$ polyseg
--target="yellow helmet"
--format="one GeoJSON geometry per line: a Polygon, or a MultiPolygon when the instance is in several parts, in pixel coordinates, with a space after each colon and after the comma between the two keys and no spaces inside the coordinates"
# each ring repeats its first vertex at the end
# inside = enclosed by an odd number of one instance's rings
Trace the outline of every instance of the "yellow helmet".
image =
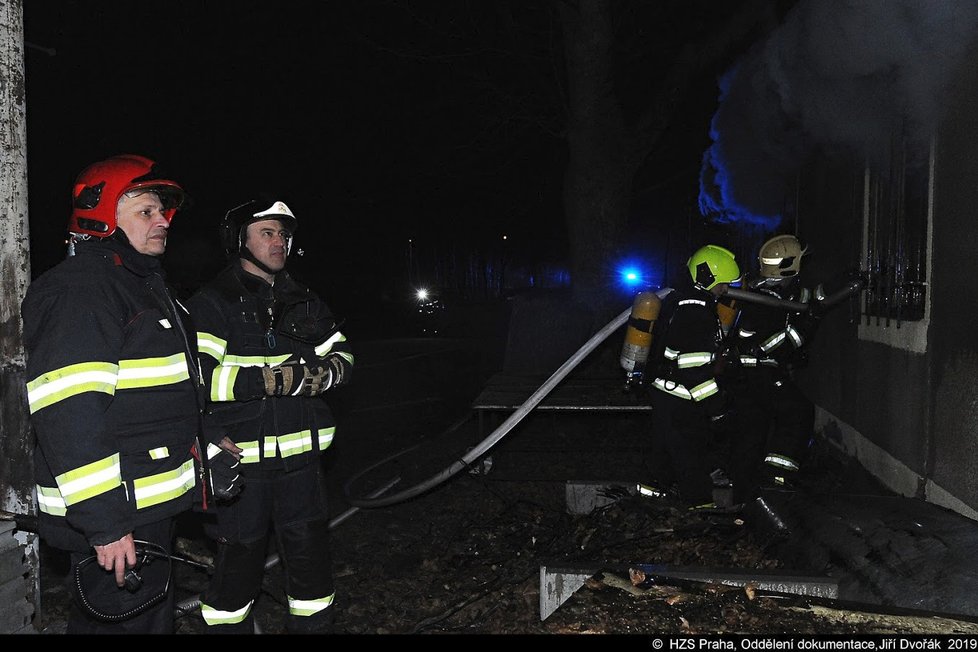
{"type": "Polygon", "coordinates": [[[766,241],[761,247],[759,253],[760,273],[761,277],[775,279],[792,277],[800,273],[801,259],[808,247],[803,248],[795,236],[786,234],[773,237],[766,241]]]}
{"type": "Polygon", "coordinates": [[[708,290],[721,283],[732,283],[740,280],[741,274],[733,253],[727,249],[716,245],[707,245],[695,251],[688,261],[687,266],[692,279],[697,286],[708,290]]]}

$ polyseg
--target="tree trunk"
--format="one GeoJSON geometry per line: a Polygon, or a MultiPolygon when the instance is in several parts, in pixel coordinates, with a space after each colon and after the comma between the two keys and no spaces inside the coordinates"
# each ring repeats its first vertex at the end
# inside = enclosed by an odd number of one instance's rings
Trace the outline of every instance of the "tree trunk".
{"type": "Polygon", "coordinates": [[[564,185],[564,206],[570,242],[573,292],[576,300],[599,311],[608,303],[610,284],[614,282],[614,261],[619,252],[623,231],[629,214],[633,168],[629,163],[626,121],[613,89],[612,60],[613,33],[608,0],[580,0],[575,7],[564,3],[559,4],[564,37],[568,86],[568,161],[564,185]]]}

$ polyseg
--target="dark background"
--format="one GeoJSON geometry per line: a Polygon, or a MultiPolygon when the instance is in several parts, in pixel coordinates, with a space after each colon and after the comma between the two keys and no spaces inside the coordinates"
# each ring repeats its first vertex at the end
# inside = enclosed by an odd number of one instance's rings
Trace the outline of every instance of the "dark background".
{"type": "MultiPolygon", "coordinates": [[[[127,151],[155,158],[194,199],[174,220],[165,261],[173,284],[188,294],[225,264],[217,242],[217,224],[226,211],[260,191],[276,192],[290,205],[300,222],[292,270],[325,296],[338,314],[363,314],[386,302],[409,302],[415,285],[444,281],[446,267],[459,277],[471,273],[471,260],[492,261],[475,271],[501,266],[531,268],[557,285],[567,282],[567,238],[561,197],[566,155],[560,31],[551,2],[279,2],[183,0],[179,2],[28,0],[24,6],[32,272],[36,277],[63,257],[69,190],[76,174],[90,162],[127,151]]],[[[704,220],[695,210],[700,159],[709,142],[709,119],[715,109],[719,68],[703,73],[653,158],[636,179],[632,241],[622,249],[622,259],[641,260],[652,243],[686,238],[693,225],[704,220]]],[[[724,18],[707,2],[619,3],[619,48],[613,82],[626,110],[641,105],[686,36],[724,18]]]]}

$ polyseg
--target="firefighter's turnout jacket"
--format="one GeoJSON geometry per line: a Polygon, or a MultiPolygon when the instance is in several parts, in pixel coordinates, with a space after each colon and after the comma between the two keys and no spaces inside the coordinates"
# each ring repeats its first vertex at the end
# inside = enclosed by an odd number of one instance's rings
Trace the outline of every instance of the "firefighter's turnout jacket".
{"type": "Polygon", "coordinates": [[[351,375],[354,357],[347,341],[324,302],[309,289],[299,284],[284,271],[277,274],[274,285],[246,272],[235,261],[189,300],[197,333],[204,379],[209,395],[209,405],[205,418],[205,428],[209,442],[216,444],[226,435],[242,450],[240,460],[244,465],[261,464],[262,468],[298,469],[307,464],[330,445],[336,430],[330,409],[322,397],[284,396],[269,400],[265,393],[262,368],[289,362],[313,364],[330,356],[337,356],[344,366],[346,375],[351,375]]]}
{"type": "Polygon", "coordinates": [[[650,358],[656,364],[653,385],[657,389],[678,398],[690,401],[712,416],[721,413],[725,406],[715,375],[715,368],[723,334],[716,307],[716,298],[708,291],[692,287],[675,289],[665,297],[653,334],[653,351],[650,358]]]}
{"type": "Polygon", "coordinates": [[[169,295],[159,259],[136,252],[120,230],[108,239],[77,242],[75,253],[30,284],[22,309],[28,359],[26,376],[29,408],[37,442],[34,460],[41,536],[56,547],[79,551],[116,541],[139,526],[170,518],[190,507],[196,477],[191,451],[198,429],[203,399],[194,337],[187,338],[186,310],[169,295]]]}
{"type": "MultiPolygon", "coordinates": [[[[756,303],[742,302],[736,325],[736,346],[741,367],[748,369],[765,368],[778,371],[777,376],[786,376],[791,367],[801,362],[803,350],[813,335],[815,322],[810,316],[756,303]]],[[[794,280],[784,285],[766,285],[762,280],[753,282],[748,286],[751,291],[777,298],[802,303],[810,303],[812,293],[794,280]]]]}

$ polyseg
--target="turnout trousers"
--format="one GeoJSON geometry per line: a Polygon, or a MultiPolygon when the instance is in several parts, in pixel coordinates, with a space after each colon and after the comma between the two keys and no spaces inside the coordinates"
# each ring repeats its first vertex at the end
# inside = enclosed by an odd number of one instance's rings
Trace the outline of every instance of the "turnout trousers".
{"type": "Polygon", "coordinates": [[[814,435],[815,410],[812,403],[790,378],[776,370],[756,369],[745,372],[734,386],[733,400],[736,434],[731,443],[734,464],[730,471],[736,494],[748,499],[759,484],[768,484],[771,478],[779,476],[791,479],[797,472],[814,435]]]}
{"type": "Polygon", "coordinates": [[[201,615],[212,633],[254,633],[252,606],[261,589],[267,555],[269,536],[273,534],[285,574],[288,611],[286,626],[289,633],[330,633],[334,616],[333,602],[335,597],[329,547],[329,526],[325,501],[320,483],[320,463],[316,460],[294,471],[245,468],[245,488],[235,502],[219,505],[216,524],[210,524],[206,531],[219,542],[214,575],[201,600],[201,615]]]}
{"type": "Polygon", "coordinates": [[[674,482],[678,484],[680,499],[689,506],[698,506],[713,502],[709,446],[711,432],[710,421],[704,410],[692,401],[670,395],[656,389],[651,389],[654,419],[652,444],[647,459],[647,465],[655,480],[665,486],[674,482]]]}

